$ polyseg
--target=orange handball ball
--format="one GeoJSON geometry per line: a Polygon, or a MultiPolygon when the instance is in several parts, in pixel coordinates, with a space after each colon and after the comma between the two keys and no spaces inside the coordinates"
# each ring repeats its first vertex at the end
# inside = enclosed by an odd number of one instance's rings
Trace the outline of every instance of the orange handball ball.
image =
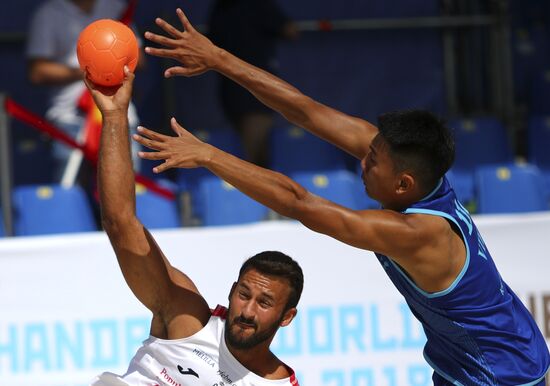
{"type": "Polygon", "coordinates": [[[80,34],[77,43],[77,57],[81,69],[86,72],[88,78],[94,83],[103,86],[114,86],[122,83],[124,76],[124,67],[126,64],[133,73],[138,61],[139,53],[137,40],[132,30],[121,22],[110,19],[102,19],[89,24],[80,34]]]}

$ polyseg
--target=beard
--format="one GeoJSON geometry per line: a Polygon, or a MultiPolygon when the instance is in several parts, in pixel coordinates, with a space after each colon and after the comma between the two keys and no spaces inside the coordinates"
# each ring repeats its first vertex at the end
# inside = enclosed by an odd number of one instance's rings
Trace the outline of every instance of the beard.
{"type": "MultiPolygon", "coordinates": [[[[225,320],[225,327],[224,336],[227,344],[234,348],[242,350],[245,349],[250,349],[272,338],[278,329],[283,318],[283,314],[280,319],[267,327],[264,331],[257,332],[258,326],[251,320],[247,320],[241,316],[236,317],[231,322],[229,318],[225,320]],[[233,332],[232,328],[238,323],[244,323],[249,325],[254,329],[254,333],[248,336],[243,336],[233,332]]],[[[237,326],[235,327],[238,329],[241,327],[237,326]]]]}

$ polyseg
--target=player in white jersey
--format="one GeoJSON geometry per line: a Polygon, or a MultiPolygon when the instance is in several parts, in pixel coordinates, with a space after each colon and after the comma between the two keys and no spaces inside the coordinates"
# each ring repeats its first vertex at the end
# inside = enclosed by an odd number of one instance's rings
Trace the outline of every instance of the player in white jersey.
{"type": "Polygon", "coordinates": [[[133,385],[227,385],[250,386],[254,385],[277,386],[297,386],[298,382],[293,372],[289,368],[290,376],[282,379],[267,379],[259,376],[249,370],[234,357],[228,348],[224,338],[224,334],[227,312],[226,307],[218,306],[213,312],[207,325],[191,337],[175,340],[162,339],[152,336],[146,340],[131,362],[128,371],[123,377],[110,373],[104,373],[100,375],[92,386],[128,384],[133,385]],[[158,379],[164,382],[156,383],[158,379]]]}
{"type": "Polygon", "coordinates": [[[93,381],[92,386],[134,385],[138,386],[251,385],[294,386],[298,385],[293,371],[270,351],[269,346],[278,328],[287,326],[297,314],[296,308],[303,286],[302,270],[294,260],[280,252],[269,251],[260,253],[246,260],[240,269],[238,279],[229,291],[229,309],[219,308],[212,312],[191,279],[183,273],[172,267],[151,235],[136,217],[134,176],[131,161],[127,113],[134,76],[126,67],[124,84],[119,88],[103,89],[85,81],[103,117],[98,173],[98,177],[102,224],[110,240],[126,282],[135,295],[153,314],[150,337],[137,352],[125,374],[103,373],[93,381]]]}

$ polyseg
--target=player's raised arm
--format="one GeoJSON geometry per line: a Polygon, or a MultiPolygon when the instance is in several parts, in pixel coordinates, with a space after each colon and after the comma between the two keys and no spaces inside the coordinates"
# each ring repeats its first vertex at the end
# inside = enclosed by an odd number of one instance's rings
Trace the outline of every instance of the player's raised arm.
{"type": "Polygon", "coordinates": [[[156,152],[139,152],[141,158],[165,161],[153,170],[158,173],[174,167],[187,168],[205,167],[252,198],[280,214],[297,220],[315,231],[329,235],[350,245],[369,250],[387,253],[393,257],[405,254],[401,246],[408,248],[408,252],[413,251],[420,242],[419,233],[405,220],[405,216],[388,211],[354,211],[313,195],[293,180],[281,174],[249,163],[199,140],[172,119],[171,124],[178,137],[173,137],[160,134],[142,127],[138,128],[139,135],[134,135],[134,139],[156,152]]]}
{"type": "Polygon", "coordinates": [[[161,250],[151,235],[135,216],[135,185],[131,159],[127,115],[127,109],[130,100],[134,76],[126,67],[124,83],[117,89],[109,88],[105,89],[99,88],[86,79],[86,83],[103,117],[98,170],[98,179],[102,224],[109,237],[125,279],[132,291],[141,302],[153,312],[153,316],[167,325],[176,316],[187,318],[185,323],[178,323],[178,331],[168,331],[171,338],[189,336],[203,327],[209,316],[209,307],[189,279],[186,283],[174,283],[170,276],[170,266],[166,263],[161,250]]]}
{"type": "Polygon", "coordinates": [[[145,37],[149,40],[163,47],[162,48],[146,47],[144,51],[153,55],[173,59],[182,64],[165,70],[165,77],[198,75],[210,70],[216,71],[231,79],[250,91],[263,103],[282,114],[287,120],[334,144],[359,159],[364,157],[372,140],[377,132],[377,128],[365,120],[345,114],[311,99],[287,82],[236,57],[230,53],[216,46],[206,37],[197,31],[191,24],[182,10],[178,8],[177,13],[183,27],[181,31],[158,17],[155,22],[166,32],[167,36],[146,32],[145,37]]]}
{"type": "MultiPolygon", "coordinates": [[[[407,208],[407,202],[419,200],[427,195],[433,186],[425,186],[413,178],[409,169],[395,171],[389,162],[390,152],[388,143],[380,136],[375,137],[369,155],[362,163],[365,186],[374,197],[378,198],[386,210],[374,210],[358,211],[343,207],[310,193],[296,182],[280,173],[259,167],[229,154],[199,140],[172,119],[172,127],[177,137],[166,136],[143,128],[138,130],[140,134],[133,136],[137,141],[156,152],[141,152],[140,156],[145,159],[166,161],[153,169],[156,173],[175,167],[186,168],[205,167],[250,197],[280,214],[298,220],[312,230],[326,234],[347,244],[389,256],[408,271],[418,283],[422,283],[427,290],[437,290],[445,287],[454,272],[455,266],[448,268],[449,260],[437,258],[449,250],[443,241],[451,238],[452,230],[444,219],[425,216],[406,215],[400,212],[407,208]],[[445,267],[437,267],[440,262],[445,267]],[[437,273],[434,268],[441,268],[437,273]]],[[[453,244],[453,249],[461,246],[453,244]]]]}

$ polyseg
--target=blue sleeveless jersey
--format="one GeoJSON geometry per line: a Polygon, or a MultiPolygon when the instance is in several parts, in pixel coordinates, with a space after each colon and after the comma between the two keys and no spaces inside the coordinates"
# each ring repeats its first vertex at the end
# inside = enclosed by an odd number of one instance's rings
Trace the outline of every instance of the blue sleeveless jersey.
{"type": "Polygon", "coordinates": [[[489,252],[467,210],[460,204],[447,180],[443,178],[431,194],[403,212],[407,214],[415,213],[440,216],[455,224],[461,232],[466,248],[465,265],[450,287],[438,293],[428,293],[417,287],[400,266],[384,255],[376,255],[394,284],[405,298],[413,313],[423,325],[427,340],[424,350],[424,358],[438,374],[454,385],[498,385],[502,386],[535,385],[543,379],[550,365],[550,356],[546,342],[531,315],[516,295],[501,278],[489,252]]]}

